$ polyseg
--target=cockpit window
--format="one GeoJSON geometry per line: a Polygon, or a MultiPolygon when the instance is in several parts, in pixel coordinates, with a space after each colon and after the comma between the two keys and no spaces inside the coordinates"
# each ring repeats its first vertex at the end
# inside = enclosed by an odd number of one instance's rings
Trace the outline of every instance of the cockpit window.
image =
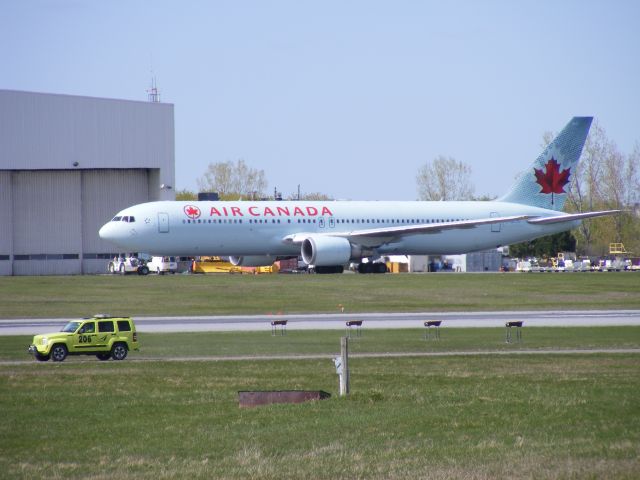
{"type": "Polygon", "coordinates": [[[122,217],[120,216],[116,216],[111,220],[115,222],[117,221],[121,221],[122,217]]]}
{"type": "Polygon", "coordinates": [[[134,216],[130,216],[129,219],[129,223],[131,223],[135,222],[135,218],[134,216]]]}

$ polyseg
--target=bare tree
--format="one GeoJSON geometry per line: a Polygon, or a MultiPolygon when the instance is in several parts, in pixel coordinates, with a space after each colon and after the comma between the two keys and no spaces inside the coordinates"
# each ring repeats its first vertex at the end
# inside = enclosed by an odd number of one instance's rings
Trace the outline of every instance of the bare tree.
{"type": "Polygon", "coordinates": [[[305,193],[301,193],[298,199],[298,193],[291,194],[287,196],[287,200],[306,200],[325,201],[329,201],[334,199],[326,194],[319,192],[307,192],[305,193]]]}
{"type": "MultiPolygon", "coordinates": [[[[604,207],[602,195],[600,188],[603,173],[602,160],[606,155],[611,146],[603,128],[595,121],[592,126],[584,146],[580,162],[575,166],[568,192],[566,209],[572,212],[582,212],[593,211],[604,207]]],[[[594,244],[598,236],[598,231],[604,225],[602,221],[585,220],[581,223],[576,232],[582,253],[591,254],[597,248],[594,244]]]]}
{"type": "MultiPolygon", "coordinates": [[[[603,177],[601,191],[606,207],[611,209],[632,210],[640,200],[640,156],[637,145],[632,154],[624,156],[613,143],[603,159],[603,177]]],[[[613,216],[609,219],[613,227],[613,232],[608,233],[616,236],[609,238],[617,242],[623,242],[624,233],[629,231],[629,225],[635,221],[630,211],[613,216]]]]}
{"type": "Polygon", "coordinates": [[[431,162],[428,162],[419,169],[416,179],[419,197],[422,200],[468,200],[472,198],[474,189],[470,179],[471,171],[471,167],[465,163],[457,161],[453,158],[440,155],[431,162]]]}
{"type": "Polygon", "coordinates": [[[229,200],[244,197],[259,198],[264,197],[267,186],[267,182],[264,171],[248,167],[243,159],[233,162],[230,161],[226,162],[210,163],[205,173],[197,182],[201,191],[208,191],[217,192],[221,199],[229,200]]]}
{"type": "Polygon", "coordinates": [[[197,200],[197,196],[196,193],[189,190],[187,188],[177,191],[176,190],[175,200],[179,201],[196,200],[197,200]]]}

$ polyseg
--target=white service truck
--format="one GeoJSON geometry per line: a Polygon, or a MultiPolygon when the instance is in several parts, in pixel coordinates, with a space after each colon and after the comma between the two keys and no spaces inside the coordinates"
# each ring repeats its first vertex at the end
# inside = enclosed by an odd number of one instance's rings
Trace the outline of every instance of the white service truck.
{"type": "Polygon", "coordinates": [[[177,258],[173,256],[154,256],[148,263],[147,261],[147,266],[150,272],[154,272],[160,275],[167,273],[176,274],[178,266],[177,263],[177,258]]]}

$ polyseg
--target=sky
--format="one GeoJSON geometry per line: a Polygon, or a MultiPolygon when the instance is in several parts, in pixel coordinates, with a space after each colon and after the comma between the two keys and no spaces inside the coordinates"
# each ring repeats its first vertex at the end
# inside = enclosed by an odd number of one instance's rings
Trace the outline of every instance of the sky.
{"type": "Polygon", "coordinates": [[[264,170],[271,192],[321,192],[337,199],[368,200],[417,200],[416,174],[421,166],[442,154],[471,165],[476,196],[504,194],[516,176],[539,155],[544,131],[560,131],[572,116],[592,115],[624,153],[630,153],[640,138],[640,2],[629,0],[540,1],[312,1],[22,0],[0,0],[0,89],[29,91],[146,101],[151,78],[155,77],[162,101],[175,105],[176,189],[197,190],[196,179],[202,176],[210,163],[243,160],[252,168],[264,170]]]}

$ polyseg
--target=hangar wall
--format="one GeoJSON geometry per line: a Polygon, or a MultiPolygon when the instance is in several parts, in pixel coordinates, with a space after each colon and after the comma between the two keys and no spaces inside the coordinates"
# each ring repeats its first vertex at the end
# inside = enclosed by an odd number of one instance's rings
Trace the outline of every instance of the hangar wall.
{"type": "Polygon", "coordinates": [[[98,229],[120,210],[133,204],[156,200],[173,200],[174,192],[165,186],[173,186],[175,177],[173,105],[153,103],[0,90],[0,226],[0,275],[36,275],[104,273],[109,259],[116,253],[114,246],[98,237],[98,229]]]}
{"type": "Polygon", "coordinates": [[[83,260],[82,269],[83,273],[105,273],[108,259],[113,257],[115,252],[113,245],[100,239],[97,235],[98,230],[121,209],[138,203],[142,203],[150,200],[151,182],[152,175],[150,170],[140,170],[121,169],[117,170],[97,171],[84,172],[82,182],[82,228],[83,260]],[[119,205],[117,209],[113,209],[114,205],[119,205]]]}
{"type": "Polygon", "coordinates": [[[0,275],[11,275],[12,271],[11,254],[13,251],[13,237],[11,225],[12,225],[12,211],[11,188],[11,173],[0,171],[0,262],[0,275]]]}

